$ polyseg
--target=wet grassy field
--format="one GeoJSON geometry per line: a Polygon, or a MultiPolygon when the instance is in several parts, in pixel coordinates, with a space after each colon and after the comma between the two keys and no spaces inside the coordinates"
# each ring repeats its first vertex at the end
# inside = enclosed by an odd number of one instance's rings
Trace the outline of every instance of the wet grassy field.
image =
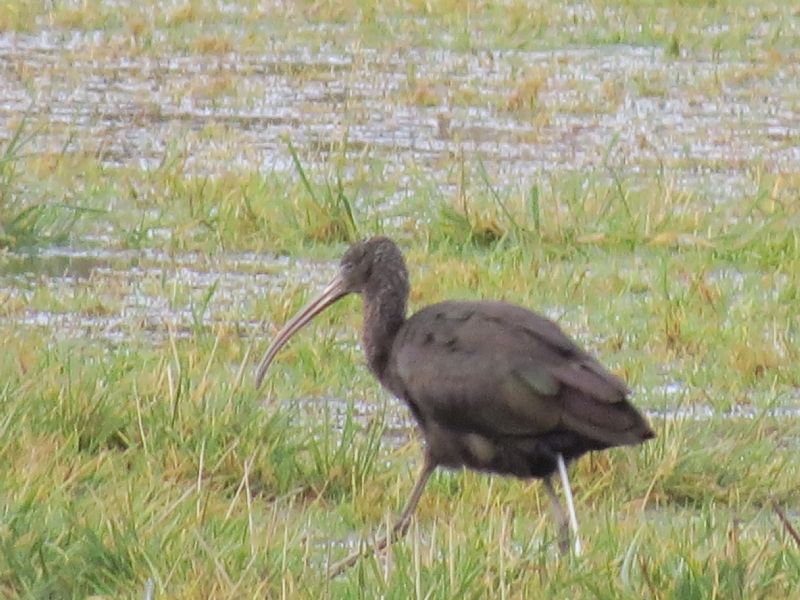
{"type": "Polygon", "coordinates": [[[785,2],[550,2],[276,3],[32,2],[13,0],[0,8],[0,336],[0,597],[140,597],[173,598],[790,598],[800,595],[800,316],[800,11],[785,2]],[[368,558],[336,580],[326,580],[325,569],[394,520],[412,487],[421,453],[408,413],[369,376],[357,341],[361,306],[355,298],[338,304],[280,354],[261,393],[253,389],[252,366],[278,327],[330,278],[348,242],[377,232],[395,237],[407,255],[412,281],[412,310],[445,298],[500,298],[533,308],[549,316],[629,382],[659,436],[647,445],[586,457],[570,469],[586,553],[559,559],[553,522],[542,486],[470,473],[439,473],[430,482],[409,535],[384,558],[368,558]]]}

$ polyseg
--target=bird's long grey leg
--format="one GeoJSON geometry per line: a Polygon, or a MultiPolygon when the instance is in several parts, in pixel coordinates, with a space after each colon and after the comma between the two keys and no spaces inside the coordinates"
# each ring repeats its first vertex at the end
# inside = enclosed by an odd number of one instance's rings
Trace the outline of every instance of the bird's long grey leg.
{"type": "Polygon", "coordinates": [[[559,528],[559,549],[565,556],[569,551],[569,531],[568,518],[560,503],[554,488],[551,477],[547,476],[542,480],[551,503],[552,508],[559,528]]]}
{"type": "Polygon", "coordinates": [[[426,456],[424,464],[413,489],[410,497],[400,517],[389,534],[379,540],[364,553],[358,551],[332,566],[328,574],[330,578],[336,577],[344,571],[354,565],[361,557],[366,555],[371,550],[377,552],[384,550],[388,545],[403,536],[407,532],[411,519],[421,497],[428,480],[435,469],[436,464],[426,456]]]}
{"type": "Polygon", "coordinates": [[[557,463],[559,472],[562,482],[567,503],[569,518],[569,523],[573,531],[574,539],[574,551],[576,556],[581,555],[581,544],[575,508],[570,484],[568,478],[565,462],[561,453],[557,453],[557,463]]]}
{"type": "Polygon", "coordinates": [[[406,533],[412,516],[417,506],[429,478],[435,469],[436,465],[431,460],[426,457],[424,464],[413,489],[410,497],[399,519],[393,528],[393,536],[400,537],[406,533]]]}

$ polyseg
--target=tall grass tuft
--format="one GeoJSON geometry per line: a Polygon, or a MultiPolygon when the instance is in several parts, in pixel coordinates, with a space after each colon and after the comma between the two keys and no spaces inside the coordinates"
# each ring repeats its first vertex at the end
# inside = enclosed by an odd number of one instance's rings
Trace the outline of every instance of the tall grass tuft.
{"type": "Polygon", "coordinates": [[[345,190],[341,175],[337,173],[333,184],[327,179],[320,192],[316,189],[309,179],[294,146],[288,141],[288,150],[303,187],[308,195],[307,201],[299,205],[305,217],[305,236],[311,241],[320,243],[353,242],[358,238],[359,232],[353,209],[352,203],[345,190]]]}
{"type": "Polygon", "coordinates": [[[104,214],[104,211],[59,203],[49,203],[41,202],[26,206],[24,195],[19,189],[20,164],[25,157],[24,149],[34,138],[33,134],[24,134],[28,119],[22,118],[14,130],[12,135],[0,152],[0,248],[34,250],[44,246],[64,243],[70,236],[81,217],[87,214],[104,214]]]}

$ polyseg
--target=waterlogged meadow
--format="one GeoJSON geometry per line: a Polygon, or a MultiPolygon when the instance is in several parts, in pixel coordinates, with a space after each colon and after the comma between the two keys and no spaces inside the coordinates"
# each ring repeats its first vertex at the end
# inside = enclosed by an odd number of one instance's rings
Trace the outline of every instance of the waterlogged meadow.
{"type": "Polygon", "coordinates": [[[800,596],[800,21],[798,8],[775,0],[707,2],[351,2],[10,2],[0,5],[0,521],[0,596],[7,598],[790,598],[800,596]],[[420,442],[407,412],[369,376],[359,347],[360,303],[354,298],[335,305],[280,353],[261,392],[253,387],[253,365],[279,326],[330,278],[349,241],[378,233],[393,236],[406,253],[412,278],[412,310],[445,298],[500,298],[533,308],[552,318],[629,382],[659,436],[645,445],[589,456],[570,468],[585,549],[581,557],[560,558],[547,496],[540,485],[467,473],[438,473],[428,486],[407,539],[330,581],[325,569],[390,525],[405,503],[420,462],[420,442]]]}

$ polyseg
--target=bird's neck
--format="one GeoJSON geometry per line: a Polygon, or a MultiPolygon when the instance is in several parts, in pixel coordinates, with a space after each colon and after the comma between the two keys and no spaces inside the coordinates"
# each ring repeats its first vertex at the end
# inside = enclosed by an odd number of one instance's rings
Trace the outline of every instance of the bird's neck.
{"type": "Polygon", "coordinates": [[[369,368],[379,380],[383,381],[394,340],[399,330],[405,322],[406,304],[408,293],[407,275],[403,273],[383,281],[378,285],[371,286],[363,293],[364,309],[363,343],[369,368]]]}

